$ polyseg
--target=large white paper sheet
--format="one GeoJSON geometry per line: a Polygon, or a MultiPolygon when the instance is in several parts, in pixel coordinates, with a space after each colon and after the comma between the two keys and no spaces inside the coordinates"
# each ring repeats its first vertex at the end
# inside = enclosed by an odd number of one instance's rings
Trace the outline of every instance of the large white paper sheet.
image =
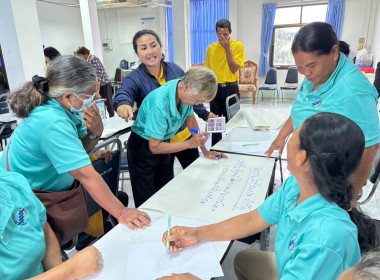
{"type": "Polygon", "coordinates": [[[111,136],[117,132],[132,126],[134,122],[135,121],[129,121],[127,122],[123,119],[117,116],[115,116],[111,118],[108,118],[105,120],[104,129],[101,137],[103,138],[111,136]]]}
{"type": "MultiPolygon", "coordinates": [[[[190,272],[198,277],[202,279],[208,279],[215,277],[223,276],[223,272],[220,265],[213,243],[209,242],[199,244],[195,246],[181,249],[179,253],[175,254],[169,252],[159,238],[155,242],[132,244],[128,246],[127,275],[126,279],[131,279],[148,280],[170,275],[173,273],[183,273],[190,272]]],[[[204,222],[180,217],[172,215],[171,221],[172,228],[176,225],[187,226],[193,227],[208,224],[204,222]]],[[[154,223],[154,230],[160,238],[163,234],[168,228],[168,215],[166,215],[154,223]]]]}
{"type": "Polygon", "coordinates": [[[268,159],[261,157],[256,157],[233,154],[228,154],[228,159],[214,160],[203,158],[199,158],[171,181],[157,193],[140,207],[142,209],[154,209],[179,216],[212,222],[218,222],[237,215],[251,211],[255,209],[262,204],[265,199],[274,165],[274,159],[268,159]]]}
{"type": "Polygon", "coordinates": [[[184,248],[178,253],[171,253],[165,248],[162,242],[152,242],[150,243],[136,244],[128,246],[128,253],[127,272],[126,279],[132,279],[147,280],[156,279],[165,276],[169,276],[173,273],[184,273],[189,272],[202,279],[208,279],[215,277],[223,276],[223,272],[218,261],[215,251],[211,243],[201,243],[191,247],[184,248]]]}
{"type": "MultiPolygon", "coordinates": [[[[266,157],[265,153],[269,148],[277,136],[280,130],[257,131],[250,128],[244,127],[236,127],[227,135],[220,141],[212,147],[212,150],[227,152],[238,153],[266,157]]],[[[271,157],[275,158],[279,156],[278,150],[276,150],[272,153],[271,157]]]]}
{"type": "Polygon", "coordinates": [[[290,108],[279,108],[276,110],[276,114],[274,114],[272,109],[259,108],[249,108],[241,109],[226,125],[226,134],[230,133],[234,128],[239,127],[249,127],[253,129],[263,127],[269,127],[269,129],[280,129],[285,122],[290,116],[290,108]]]}
{"type": "MultiPolygon", "coordinates": [[[[103,257],[103,267],[100,272],[83,279],[90,280],[98,279],[101,280],[107,279],[118,280],[132,279],[133,280],[141,278],[126,278],[127,272],[129,248],[130,244],[135,244],[135,245],[152,242],[161,242],[162,236],[165,230],[167,230],[167,217],[169,216],[162,213],[151,211],[147,211],[152,220],[152,225],[144,230],[129,230],[126,226],[119,224],[93,245],[99,249],[103,257]]],[[[193,227],[205,225],[210,223],[178,217],[172,215],[172,228],[176,225],[180,225],[193,227]]],[[[228,246],[229,241],[219,241],[215,242],[211,242],[216,250],[219,262],[228,246]]],[[[148,267],[144,267],[144,269],[149,269],[148,267]]],[[[163,247],[165,246],[161,243],[163,247]]]]}

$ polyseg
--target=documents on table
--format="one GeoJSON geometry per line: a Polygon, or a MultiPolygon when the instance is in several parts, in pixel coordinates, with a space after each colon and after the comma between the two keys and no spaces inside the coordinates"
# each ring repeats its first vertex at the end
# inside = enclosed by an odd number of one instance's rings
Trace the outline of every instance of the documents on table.
{"type": "Polygon", "coordinates": [[[134,121],[130,121],[126,122],[124,119],[117,116],[114,116],[114,117],[106,119],[104,125],[104,129],[101,137],[104,138],[108,137],[122,130],[130,127],[133,125],[134,121]]]}
{"type": "MultiPolygon", "coordinates": [[[[180,249],[180,253],[173,253],[169,251],[160,239],[154,242],[130,244],[128,247],[128,254],[126,275],[126,279],[130,279],[149,280],[171,275],[171,273],[184,273],[189,272],[202,279],[209,279],[213,277],[218,277],[223,276],[223,272],[219,263],[219,260],[212,242],[203,242],[191,247],[180,249]]],[[[197,221],[175,216],[171,216],[171,222],[172,226],[178,225],[185,226],[197,226],[204,225],[204,222],[197,221]]],[[[156,231],[160,237],[167,229],[168,216],[167,215],[155,222],[149,230],[156,231]]]]}
{"type": "MultiPolygon", "coordinates": [[[[154,211],[146,211],[151,218],[152,224],[144,230],[130,230],[127,226],[120,224],[115,227],[93,245],[98,248],[103,257],[103,267],[100,272],[84,278],[87,280],[99,280],[110,279],[115,280],[156,279],[155,275],[165,276],[170,267],[170,273],[178,271],[177,268],[191,269],[192,271],[185,271],[194,273],[202,278],[202,275],[207,275],[208,279],[223,275],[220,267],[219,262],[230,242],[228,241],[222,241],[210,242],[194,248],[190,250],[183,250],[184,253],[180,258],[172,259],[170,264],[174,267],[167,266],[160,268],[169,259],[160,259],[162,250],[166,253],[167,250],[162,242],[163,233],[168,229],[168,215],[154,211]],[[203,249],[207,248],[207,261],[201,261],[209,266],[206,268],[197,268],[193,271],[193,267],[186,266],[182,261],[188,261],[188,258],[196,258],[199,262],[200,254],[204,254],[203,249]],[[133,259],[137,258],[136,251],[144,251],[147,250],[148,256],[137,265],[133,259]],[[154,262],[158,267],[150,266],[154,262]],[[214,261],[214,253],[217,257],[214,261]],[[134,273],[133,276],[129,273],[134,273]]],[[[177,217],[172,214],[171,226],[173,227],[177,225],[193,227],[205,225],[210,223],[191,219],[177,217]]]]}
{"type": "Polygon", "coordinates": [[[254,210],[263,203],[267,192],[274,165],[274,158],[267,159],[263,157],[256,157],[234,154],[227,154],[228,159],[213,160],[205,158],[199,158],[192,164],[184,170],[146,202],[139,209],[152,209],[181,216],[212,222],[218,222],[234,216],[254,210]]]}

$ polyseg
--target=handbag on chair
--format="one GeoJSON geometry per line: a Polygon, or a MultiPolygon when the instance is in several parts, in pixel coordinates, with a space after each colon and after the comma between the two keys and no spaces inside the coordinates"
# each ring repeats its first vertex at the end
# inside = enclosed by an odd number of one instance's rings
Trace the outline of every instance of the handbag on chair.
{"type": "MultiPolygon", "coordinates": [[[[88,214],[86,193],[84,187],[78,180],[74,180],[73,184],[69,190],[59,192],[47,191],[36,189],[32,189],[35,194],[45,206],[47,215],[47,220],[56,236],[60,245],[61,246],[65,244],[78,234],[86,230],[88,226],[88,214]]],[[[8,159],[8,153],[11,142],[10,140],[7,150],[6,161],[7,171],[10,171],[8,159]]]]}

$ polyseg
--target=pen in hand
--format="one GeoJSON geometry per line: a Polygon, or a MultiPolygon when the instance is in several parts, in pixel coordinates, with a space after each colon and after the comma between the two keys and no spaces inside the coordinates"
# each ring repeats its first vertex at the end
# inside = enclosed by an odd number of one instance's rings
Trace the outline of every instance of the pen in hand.
{"type": "MultiPolygon", "coordinates": [[[[168,233],[167,238],[170,237],[171,225],[171,214],[169,214],[168,217],[168,233]]],[[[170,246],[170,242],[168,239],[166,245],[166,246],[168,250],[170,246]]]]}

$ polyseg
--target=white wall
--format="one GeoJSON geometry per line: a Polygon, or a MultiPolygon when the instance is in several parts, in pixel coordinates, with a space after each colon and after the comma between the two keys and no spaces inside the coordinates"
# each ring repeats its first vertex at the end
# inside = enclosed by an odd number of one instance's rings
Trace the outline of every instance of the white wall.
{"type": "Polygon", "coordinates": [[[380,3],[377,3],[377,6],[375,10],[375,19],[373,33],[373,37],[371,51],[373,54],[373,64],[376,69],[377,62],[378,63],[380,60],[380,3]]]}
{"type": "Polygon", "coordinates": [[[2,45],[3,56],[8,78],[9,86],[11,90],[18,88],[26,81],[30,81],[34,75],[43,75],[45,66],[39,25],[36,5],[34,1],[20,1],[4,0],[0,2],[0,41],[2,45]]]}
{"type": "Polygon", "coordinates": [[[346,0],[345,13],[342,32],[341,36],[341,40],[347,42],[350,46],[350,59],[356,56],[358,45],[359,38],[362,37],[366,38],[366,45],[370,47],[375,35],[373,32],[374,22],[377,14],[374,11],[378,0],[346,0]]]}
{"type": "Polygon", "coordinates": [[[128,25],[127,32],[132,35],[143,27],[136,22],[136,20],[140,21],[140,18],[151,17],[155,17],[156,19],[157,30],[158,34],[162,40],[163,48],[162,46],[163,53],[167,49],[166,44],[166,39],[165,18],[163,12],[164,7],[150,8],[128,8],[116,10],[117,9],[98,10],[98,16],[101,39],[108,39],[112,40],[112,50],[107,50],[103,49],[103,63],[111,78],[114,76],[116,68],[118,67],[121,60],[124,59],[130,62],[139,62],[139,61],[133,49],[132,40],[132,36],[129,43],[120,43],[118,21],[118,13],[123,15],[123,22],[127,27],[128,25]],[[124,20],[129,17],[131,21],[124,20]]]}
{"type": "MultiPolygon", "coordinates": [[[[79,7],[71,7],[61,6],[44,2],[36,1],[38,15],[42,41],[45,47],[50,46],[54,47],[62,54],[71,54],[80,46],[84,45],[84,36],[83,34],[81,16],[79,7]]],[[[79,0],[65,0],[64,3],[79,4],[79,0]]]]}
{"type": "MultiPolygon", "coordinates": [[[[380,4],[377,5],[377,13],[374,9],[378,0],[346,0],[345,12],[341,40],[345,41],[351,45],[351,57],[356,56],[359,37],[366,37],[369,45],[373,44],[372,51],[377,53],[377,60],[380,60],[380,4]]],[[[261,39],[262,4],[271,1],[265,0],[235,0],[239,1],[238,8],[239,21],[238,26],[237,39],[243,42],[245,46],[246,56],[246,60],[251,60],[259,64],[261,49],[260,45],[261,39]]],[[[286,70],[278,70],[278,85],[283,85],[286,75],[286,70]]],[[[263,78],[259,78],[259,85],[263,85],[263,78]]],[[[299,75],[299,80],[303,81],[303,75],[299,75]]]]}

